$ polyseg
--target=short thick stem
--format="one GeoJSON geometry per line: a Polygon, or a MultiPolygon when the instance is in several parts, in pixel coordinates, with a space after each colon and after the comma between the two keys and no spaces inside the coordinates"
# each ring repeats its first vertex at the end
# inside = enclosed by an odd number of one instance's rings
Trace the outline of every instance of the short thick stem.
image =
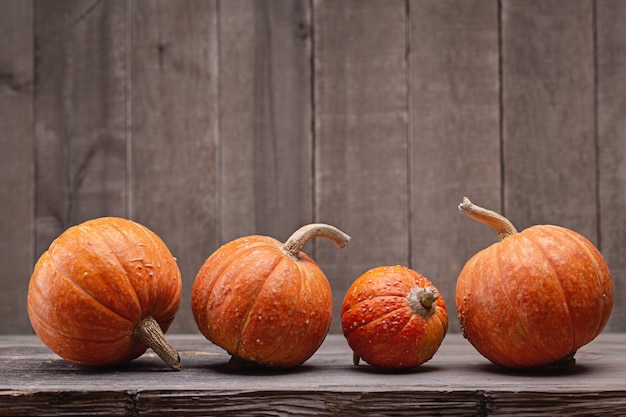
{"type": "Polygon", "coordinates": [[[425,318],[433,314],[435,310],[435,306],[433,305],[439,297],[439,291],[433,286],[426,287],[412,287],[407,297],[409,305],[413,312],[418,315],[425,318]]]}
{"type": "Polygon", "coordinates": [[[350,236],[346,234],[337,228],[327,224],[315,223],[303,226],[293,233],[283,245],[282,250],[284,253],[292,257],[297,258],[302,248],[307,241],[314,237],[324,237],[333,241],[339,248],[343,248],[350,240],[350,236]]]}
{"type": "Polygon", "coordinates": [[[503,216],[493,211],[475,205],[466,197],[464,197],[463,201],[459,206],[459,210],[468,216],[489,226],[498,234],[498,239],[501,241],[507,237],[517,233],[516,229],[510,221],[503,216]]]}
{"type": "Polygon", "coordinates": [[[140,339],[149,347],[168,365],[175,370],[180,370],[181,368],[180,357],[178,353],[167,341],[159,325],[153,317],[147,317],[138,324],[134,331],[134,336],[140,339]]]}

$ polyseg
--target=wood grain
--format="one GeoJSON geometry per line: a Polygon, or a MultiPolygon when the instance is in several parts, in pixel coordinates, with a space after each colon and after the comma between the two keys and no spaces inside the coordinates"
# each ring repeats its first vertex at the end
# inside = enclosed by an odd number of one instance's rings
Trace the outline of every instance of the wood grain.
{"type": "MultiPolygon", "coordinates": [[[[360,1],[314,1],[315,37],[314,41],[315,117],[315,220],[333,224],[354,238],[341,252],[328,242],[316,242],[317,258],[330,280],[333,288],[336,318],[346,290],[353,280],[370,268],[387,264],[409,264],[408,237],[409,233],[407,151],[406,28],[405,6],[402,2],[372,1],[365,8],[360,1]]],[[[340,323],[335,318],[332,326],[336,332],[340,323]]]]}
{"type": "Polygon", "coordinates": [[[626,205],[626,143],[626,27],[622,24],[626,18],[626,2],[601,0],[596,2],[597,30],[597,115],[599,195],[600,225],[600,248],[608,263],[614,280],[616,302],[608,328],[614,331],[626,331],[626,286],[626,260],[624,246],[626,239],[626,217],[623,210],[626,205]]]}
{"type": "Polygon", "coordinates": [[[36,182],[36,256],[40,255],[58,235],[70,226],[97,216],[127,216],[126,103],[126,54],[125,5],[123,1],[95,2],[84,0],[75,0],[66,2],[35,2],[35,31],[37,50],[35,110],[36,182]]]}
{"type": "Polygon", "coordinates": [[[496,2],[420,0],[409,2],[410,30],[410,167],[409,190],[411,198],[411,265],[437,285],[446,302],[450,313],[450,331],[459,331],[454,302],[456,279],[467,258],[497,240],[492,230],[473,223],[460,214],[457,207],[465,195],[500,211],[501,184],[498,63],[498,8],[496,2]]]}
{"type": "Polygon", "coordinates": [[[303,1],[260,1],[238,0],[221,3],[220,12],[221,42],[220,65],[220,153],[221,243],[243,236],[257,234],[268,235],[284,241],[299,227],[312,221],[312,201],[311,64],[310,3],[303,1]]]}
{"type": "Polygon", "coordinates": [[[596,168],[596,153],[594,124],[594,78],[593,3],[585,0],[568,1],[566,5],[557,0],[544,0],[532,2],[502,1],[503,150],[504,164],[504,214],[521,230],[535,224],[555,224],[571,228],[597,243],[596,168]]]}
{"type": "Polygon", "coordinates": [[[626,336],[622,334],[604,334],[577,352],[577,366],[565,372],[550,368],[522,372],[507,371],[492,365],[458,334],[447,336],[438,352],[430,361],[412,370],[393,372],[373,368],[365,363],[354,367],[350,350],[342,336],[330,335],[315,355],[303,365],[292,370],[270,371],[261,369],[233,371],[227,367],[229,355],[199,335],[174,335],[169,339],[181,354],[183,369],[172,373],[151,351],[124,367],[106,370],[89,369],[69,364],[52,354],[33,336],[0,336],[0,415],[58,415],[97,414],[139,416],[166,415],[186,416],[197,415],[365,415],[397,416],[468,415],[486,416],[497,415],[597,415],[620,416],[626,411],[626,336]]]}
{"type": "Polygon", "coordinates": [[[11,0],[3,3],[3,11],[0,15],[0,25],[3,29],[3,35],[0,39],[0,145],[2,152],[0,159],[0,199],[2,203],[0,227],[0,280],[2,288],[0,292],[0,332],[11,333],[28,333],[30,326],[26,311],[26,291],[28,278],[32,271],[32,263],[34,248],[34,174],[32,125],[33,127],[33,98],[34,74],[33,35],[32,28],[33,10],[32,3],[18,0],[11,0]]]}
{"type": "Polygon", "coordinates": [[[175,2],[165,1],[137,2],[132,6],[132,70],[131,191],[131,213],[133,218],[155,231],[166,243],[178,261],[183,280],[183,302],[177,318],[172,327],[172,331],[189,332],[196,330],[188,301],[195,276],[205,259],[217,248],[218,208],[217,188],[218,168],[217,152],[218,134],[218,75],[217,10],[215,1],[188,0],[175,2]]]}

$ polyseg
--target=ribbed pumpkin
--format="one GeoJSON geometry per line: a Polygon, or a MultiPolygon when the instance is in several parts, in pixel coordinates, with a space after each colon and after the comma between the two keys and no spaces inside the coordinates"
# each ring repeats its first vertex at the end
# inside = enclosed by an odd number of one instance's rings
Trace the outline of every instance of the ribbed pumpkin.
{"type": "Polygon", "coordinates": [[[426,278],[414,270],[401,266],[380,266],[366,272],[354,281],[346,293],[341,310],[342,328],[349,345],[354,353],[354,365],[359,364],[360,357],[371,365],[392,369],[405,369],[420,365],[432,358],[438,349],[444,338],[448,327],[448,317],[445,303],[436,287],[426,278]]]}
{"type": "Polygon", "coordinates": [[[256,235],[238,238],[222,246],[209,257],[199,271],[193,286],[191,301],[193,314],[200,331],[210,341],[226,350],[231,356],[231,366],[242,366],[249,362],[271,368],[290,368],[303,363],[316,351],[326,337],[332,317],[332,295],[329,283],[319,266],[300,249],[310,239],[317,236],[329,238],[342,248],[351,238],[333,226],[322,224],[311,224],[298,229],[284,244],[272,237],[256,235]]]}
{"type": "Polygon", "coordinates": [[[59,236],[41,256],[35,266],[29,283],[27,306],[31,323],[37,335],[50,349],[69,362],[89,366],[111,366],[125,363],[143,354],[149,345],[171,368],[180,369],[179,355],[165,339],[163,333],[169,328],[180,305],[182,281],[176,261],[163,241],[154,233],[140,224],[122,218],[102,217],[71,227],[59,236]]]}
{"type": "Polygon", "coordinates": [[[494,363],[509,368],[531,368],[552,364],[567,368],[575,364],[574,355],[579,348],[593,340],[603,329],[609,318],[613,302],[612,279],[606,262],[595,246],[583,236],[566,228],[550,225],[536,225],[520,232],[503,216],[475,205],[465,198],[459,209],[467,215],[492,227],[498,234],[500,241],[474,255],[463,268],[458,278],[456,293],[457,310],[464,335],[480,353],[494,363]]]}

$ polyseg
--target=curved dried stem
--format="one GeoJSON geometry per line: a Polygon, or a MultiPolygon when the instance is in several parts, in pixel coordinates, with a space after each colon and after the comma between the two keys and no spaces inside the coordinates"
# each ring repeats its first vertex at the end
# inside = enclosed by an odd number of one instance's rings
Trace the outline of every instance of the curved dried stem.
{"type": "Polygon", "coordinates": [[[316,223],[303,226],[294,232],[282,246],[282,251],[289,256],[297,258],[302,248],[307,241],[314,237],[324,237],[331,240],[340,248],[342,248],[350,241],[351,237],[335,227],[327,224],[319,223],[316,223]]]}
{"type": "Polygon", "coordinates": [[[468,216],[489,226],[496,231],[497,234],[500,241],[507,237],[517,233],[516,229],[510,221],[503,216],[495,212],[473,204],[467,197],[464,197],[463,201],[459,206],[459,210],[468,216]]]}

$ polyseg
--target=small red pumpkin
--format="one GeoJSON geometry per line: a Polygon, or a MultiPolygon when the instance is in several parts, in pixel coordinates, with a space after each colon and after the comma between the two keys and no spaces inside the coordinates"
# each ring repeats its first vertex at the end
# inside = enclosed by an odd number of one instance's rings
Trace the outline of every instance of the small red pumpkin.
{"type": "Polygon", "coordinates": [[[199,329],[208,340],[223,348],[232,356],[231,365],[236,366],[250,362],[270,368],[289,368],[303,363],[318,349],[328,333],[332,315],[332,295],[329,283],[319,266],[300,249],[310,238],[318,236],[329,238],[342,248],[349,240],[349,236],[332,226],[321,224],[311,224],[298,229],[284,244],[271,237],[254,235],[239,238],[222,246],[209,257],[199,271],[193,286],[191,299],[192,311],[199,329]]]}
{"type": "Polygon", "coordinates": [[[29,317],[34,330],[45,345],[68,362],[89,366],[110,366],[125,363],[143,354],[149,345],[171,368],[180,369],[179,355],[166,341],[163,334],[169,328],[180,305],[182,283],[176,260],[162,240],[154,233],[140,224],[121,218],[105,217],[87,221],[70,228],[60,235],[41,256],[35,266],[29,283],[27,304],[29,317]]]}
{"type": "Polygon", "coordinates": [[[358,364],[360,358],[375,366],[392,369],[403,369],[418,366],[431,359],[438,349],[444,338],[448,328],[448,318],[446,305],[437,288],[427,279],[415,271],[403,266],[381,266],[370,270],[359,277],[349,288],[343,301],[341,318],[343,332],[354,354],[354,363],[358,364]]]}
{"type": "Polygon", "coordinates": [[[578,233],[562,227],[550,225],[537,225],[519,232],[504,216],[474,205],[466,198],[458,208],[465,214],[492,227],[498,234],[500,241],[474,255],[463,268],[458,278],[456,292],[457,311],[464,335],[481,354],[494,363],[508,368],[531,368],[552,364],[567,368],[575,364],[574,355],[579,348],[593,340],[603,329],[609,318],[613,302],[613,291],[611,275],[604,259],[592,243],[578,233]]]}

